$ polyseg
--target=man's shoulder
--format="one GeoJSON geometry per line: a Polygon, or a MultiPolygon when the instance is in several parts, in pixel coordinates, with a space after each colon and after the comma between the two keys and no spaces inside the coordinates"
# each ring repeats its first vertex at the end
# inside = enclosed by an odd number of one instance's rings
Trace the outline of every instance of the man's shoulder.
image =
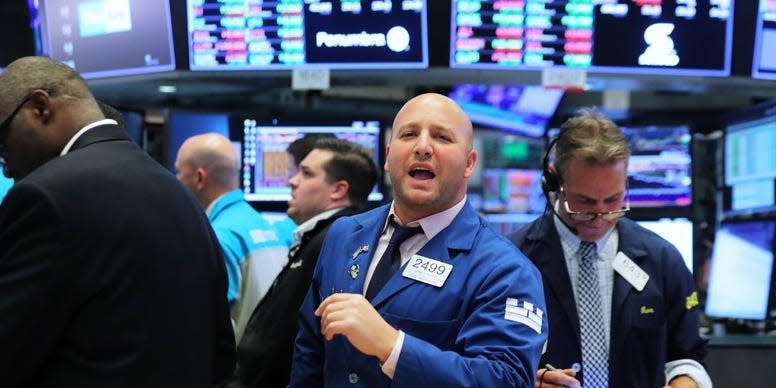
{"type": "Polygon", "coordinates": [[[387,216],[387,212],[390,205],[383,205],[370,210],[340,215],[333,221],[332,226],[334,228],[353,228],[377,222],[387,216]]]}
{"type": "Polygon", "coordinates": [[[234,200],[223,197],[213,207],[210,214],[215,214],[211,221],[215,228],[217,226],[225,228],[240,230],[245,230],[259,227],[270,229],[272,228],[271,224],[256,210],[248,203],[241,198],[234,200]]]}
{"type": "Polygon", "coordinates": [[[313,227],[303,235],[308,239],[313,238],[324,235],[331,227],[334,222],[340,218],[353,216],[360,213],[356,210],[351,208],[345,208],[327,217],[318,220],[313,227]]]}
{"type": "Polygon", "coordinates": [[[619,225],[618,229],[620,242],[620,250],[627,254],[635,256],[642,255],[642,261],[644,266],[653,267],[657,270],[668,274],[672,277],[687,278],[692,276],[683,259],[681,254],[675,246],[654,232],[627,218],[624,218],[619,221],[619,225]]]}
{"type": "Polygon", "coordinates": [[[666,247],[673,247],[673,245],[658,234],[640,225],[636,222],[627,218],[622,218],[618,224],[618,231],[623,242],[621,245],[625,244],[635,246],[648,251],[660,250],[666,247]]]}
{"type": "Polygon", "coordinates": [[[535,240],[544,238],[547,232],[544,228],[544,223],[546,222],[551,224],[552,219],[547,217],[546,215],[539,215],[538,217],[530,222],[521,225],[506,235],[508,240],[519,248],[528,240],[535,240]]]}
{"type": "Polygon", "coordinates": [[[268,246],[287,245],[285,241],[281,236],[279,231],[271,224],[257,211],[247,203],[238,203],[221,210],[215,218],[211,219],[211,225],[219,240],[223,242],[231,237],[238,240],[243,240],[254,249],[263,246],[268,246]]]}

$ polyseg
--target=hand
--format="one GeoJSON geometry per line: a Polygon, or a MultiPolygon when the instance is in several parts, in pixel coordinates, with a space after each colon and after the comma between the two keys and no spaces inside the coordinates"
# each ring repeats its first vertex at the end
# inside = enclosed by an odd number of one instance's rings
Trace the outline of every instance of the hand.
{"type": "Polygon", "coordinates": [[[577,388],[581,388],[581,383],[575,378],[576,372],[572,369],[557,370],[553,371],[542,368],[537,371],[535,386],[537,388],[560,387],[577,388]]]}
{"type": "Polygon", "coordinates": [[[675,388],[698,388],[697,383],[691,378],[685,375],[680,375],[671,380],[666,387],[675,388]]]}
{"type": "Polygon", "coordinates": [[[331,340],[337,334],[342,334],[347,338],[351,345],[366,355],[376,356],[382,364],[388,358],[398,337],[399,332],[387,323],[367,300],[360,294],[336,293],[326,298],[315,311],[315,315],[321,318],[321,333],[327,340],[331,340]]]}

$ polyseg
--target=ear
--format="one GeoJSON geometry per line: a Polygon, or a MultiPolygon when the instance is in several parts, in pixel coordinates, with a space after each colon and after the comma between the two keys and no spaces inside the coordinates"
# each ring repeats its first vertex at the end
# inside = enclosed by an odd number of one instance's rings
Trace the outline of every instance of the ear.
{"type": "Polygon", "coordinates": [[[330,196],[333,201],[339,201],[345,198],[347,198],[349,190],[349,183],[345,180],[338,180],[333,185],[333,190],[330,196]]]}
{"type": "Polygon", "coordinates": [[[476,150],[471,150],[468,155],[467,158],[467,165],[464,174],[464,178],[468,178],[473,174],[476,163],[478,156],[478,154],[476,150]]]}
{"type": "Polygon", "coordinates": [[[197,190],[202,191],[207,185],[209,178],[207,173],[205,169],[201,167],[197,167],[195,171],[196,175],[196,179],[195,184],[197,190]]]}
{"type": "Polygon", "coordinates": [[[388,158],[387,158],[390,151],[390,146],[386,145],[385,148],[385,160],[383,168],[385,169],[383,170],[387,172],[389,171],[388,164],[388,158]]]}
{"type": "Polygon", "coordinates": [[[48,92],[42,89],[37,89],[30,94],[30,104],[34,109],[34,117],[44,123],[47,123],[52,120],[52,111],[51,107],[52,103],[51,97],[48,92]]]}

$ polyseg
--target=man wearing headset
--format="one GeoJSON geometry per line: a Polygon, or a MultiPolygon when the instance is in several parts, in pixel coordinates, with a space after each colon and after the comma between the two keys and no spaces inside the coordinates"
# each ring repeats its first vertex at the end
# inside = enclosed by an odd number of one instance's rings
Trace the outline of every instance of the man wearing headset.
{"type": "Polygon", "coordinates": [[[706,353],[705,342],[699,335],[699,313],[693,279],[676,248],[658,236],[623,217],[628,210],[627,167],[630,152],[627,141],[621,130],[609,119],[593,110],[586,109],[563,124],[557,139],[550,144],[544,161],[543,188],[548,200],[548,211],[540,218],[508,237],[539,269],[543,276],[550,331],[547,349],[536,377],[536,387],[608,387],[712,387],[709,377],[701,363],[706,353]],[[554,144],[555,162],[550,164],[550,154],[554,144]]]}

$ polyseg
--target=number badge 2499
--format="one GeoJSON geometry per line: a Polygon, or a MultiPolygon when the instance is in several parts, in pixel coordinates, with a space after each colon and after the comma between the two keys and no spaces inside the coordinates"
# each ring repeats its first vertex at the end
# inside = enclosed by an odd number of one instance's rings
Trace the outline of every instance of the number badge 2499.
{"type": "Polygon", "coordinates": [[[428,284],[438,287],[440,287],[444,284],[453,268],[452,264],[443,262],[419,255],[413,255],[407,264],[402,274],[405,277],[428,284]]]}

